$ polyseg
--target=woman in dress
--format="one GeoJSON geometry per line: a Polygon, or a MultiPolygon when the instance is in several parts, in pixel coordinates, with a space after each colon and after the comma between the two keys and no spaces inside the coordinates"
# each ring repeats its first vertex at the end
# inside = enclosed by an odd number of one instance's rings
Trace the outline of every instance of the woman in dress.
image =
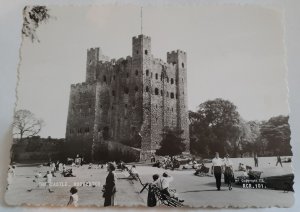
{"type": "Polygon", "coordinates": [[[233,181],[234,180],[233,165],[232,161],[229,158],[229,156],[228,153],[224,159],[224,167],[225,165],[224,178],[225,184],[227,184],[230,191],[231,189],[232,191],[232,186],[231,184],[233,181]]]}
{"type": "Polygon", "coordinates": [[[111,163],[110,162],[107,166],[108,174],[106,178],[106,182],[104,186],[103,187],[103,196],[105,200],[104,201],[104,207],[109,206],[114,206],[114,199],[116,191],[115,180],[115,175],[113,171],[115,170],[115,166],[111,163]]]}

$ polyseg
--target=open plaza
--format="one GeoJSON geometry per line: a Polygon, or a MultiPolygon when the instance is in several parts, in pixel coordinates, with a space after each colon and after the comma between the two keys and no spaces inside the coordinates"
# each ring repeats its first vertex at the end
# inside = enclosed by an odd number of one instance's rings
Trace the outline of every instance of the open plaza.
{"type": "MultiPolygon", "coordinates": [[[[170,189],[175,189],[180,199],[184,200],[183,205],[189,207],[207,207],[205,206],[222,207],[226,206],[235,207],[247,207],[251,206],[260,207],[268,207],[272,206],[289,207],[293,205],[294,199],[294,193],[290,191],[276,190],[268,188],[258,189],[254,189],[244,188],[240,185],[233,184],[233,188],[230,192],[226,185],[222,184],[221,191],[216,191],[215,178],[209,175],[200,177],[194,175],[195,169],[182,169],[182,165],[179,169],[172,170],[168,170],[161,168],[153,167],[149,164],[136,164],[136,169],[142,182],[130,179],[127,171],[116,170],[115,173],[117,178],[116,185],[117,190],[115,200],[115,206],[143,206],[147,207],[147,189],[140,193],[143,187],[142,183],[152,182],[152,175],[157,174],[161,175],[166,172],[175,179],[170,184],[170,189]]],[[[6,194],[6,202],[10,205],[19,205],[24,204],[33,206],[42,205],[66,206],[70,195],[69,191],[72,186],[76,186],[78,190],[79,201],[78,202],[79,207],[84,206],[103,206],[102,187],[105,182],[107,174],[106,168],[93,164],[91,168],[87,165],[72,168],[75,177],[64,177],[58,171],[53,178],[51,189],[54,192],[49,192],[44,185],[47,178],[41,178],[39,184],[35,179],[35,174],[41,172],[43,177],[50,170],[49,166],[16,164],[15,176],[14,176],[6,194]]],[[[254,167],[253,158],[232,158],[235,178],[243,174],[237,170],[239,162],[255,168],[252,170],[262,171],[261,178],[273,176],[280,176],[292,173],[291,163],[282,163],[283,167],[276,165],[276,157],[261,157],[259,160],[259,167],[254,167]]],[[[206,163],[205,165],[210,168],[212,163],[206,163]]],[[[133,164],[127,164],[129,168],[133,164]]]]}

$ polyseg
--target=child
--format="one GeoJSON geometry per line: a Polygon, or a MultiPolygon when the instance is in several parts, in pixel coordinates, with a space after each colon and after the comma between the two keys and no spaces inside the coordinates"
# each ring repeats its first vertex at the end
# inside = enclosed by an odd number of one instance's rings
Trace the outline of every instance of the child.
{"type": "Polygon", "coordinates": [[[52,178],[53,176],[51,172],[49,171],[47,171],[46,178],[47,178],[46,181],[46,190],[48,187],[48,190],[50,193],[53,192],[50,188],[50,187],[52,183],[52,178]]]}
{"type": "Polygon", "coordinates": [[[78,191],[76,187],[72,187],[70,190],[71,195],[68,203],[67,206],[71,206],[78,207],[78,202],[79,198],[77,193],[78,191]]]}

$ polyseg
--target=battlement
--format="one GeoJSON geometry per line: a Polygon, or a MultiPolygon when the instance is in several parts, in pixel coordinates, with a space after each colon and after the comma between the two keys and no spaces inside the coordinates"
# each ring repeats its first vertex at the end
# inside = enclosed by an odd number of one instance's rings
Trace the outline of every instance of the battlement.
{"type": "Polygon", "coordinates": [[[178,49],[179,50],[174,50],[170,52],[167,52],[167,55],[173,55],[182,54],[186,55],[186,52],[178,49]]]}
{"type": "Polygon", "coordinates": [[[133,42],[134,41],[137,40],[141,40],[142,38],[147,40],[151,40],[151,38],[152,37],[148,36],[142,34],[137,36],[132,37],[133,42]]]}
{"type": "Polygon", "coordinates": [[[83,82],[81,83],[71,84],[71,89],[82,89],[86,88],[87,89],[91,87],[92,85],[93,87],[93,84],[85,82],[83,82]]]}

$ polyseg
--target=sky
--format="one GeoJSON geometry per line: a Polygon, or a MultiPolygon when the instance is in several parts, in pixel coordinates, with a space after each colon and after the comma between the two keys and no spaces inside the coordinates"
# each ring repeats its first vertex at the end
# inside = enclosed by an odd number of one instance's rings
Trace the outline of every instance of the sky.
{"type": "MultiPolygon", "coordinates": [[[[153,56],[166,61],[166,52],[179,49],[187,51],[187,67],[188,109],[195,111],[200,103],[217,98],[222,98],[233,102],[241,116],[246,120],[266,120],[276,115],[288,115],[288,91],[286,81],[285,55],[283,38],[282,14],[277,11],[260,7],[248,6],[190,6],[179,7],[172,6],[168,7],[143,7],[143,34],[151,36],[153,56]]],[[[101,47],[103,53],[111,58],[119,58],[131,55],[131,38],[141,33],[140,7],[136,6],[99,6],[95,7],[79,6],[49,7],[52,18],[37,28],[37,35],[41,42],[32,42],[27,38],[23,39],[21,48],[20,75],[17,108],[30,110],[39,118],[43,119],[45,123],[40,135],[44,137],[64,138],[65,134],[69,99],[70,85],[74,83],[79,83],[85,81],[86,49],[93,47],[101,47]]]]}

